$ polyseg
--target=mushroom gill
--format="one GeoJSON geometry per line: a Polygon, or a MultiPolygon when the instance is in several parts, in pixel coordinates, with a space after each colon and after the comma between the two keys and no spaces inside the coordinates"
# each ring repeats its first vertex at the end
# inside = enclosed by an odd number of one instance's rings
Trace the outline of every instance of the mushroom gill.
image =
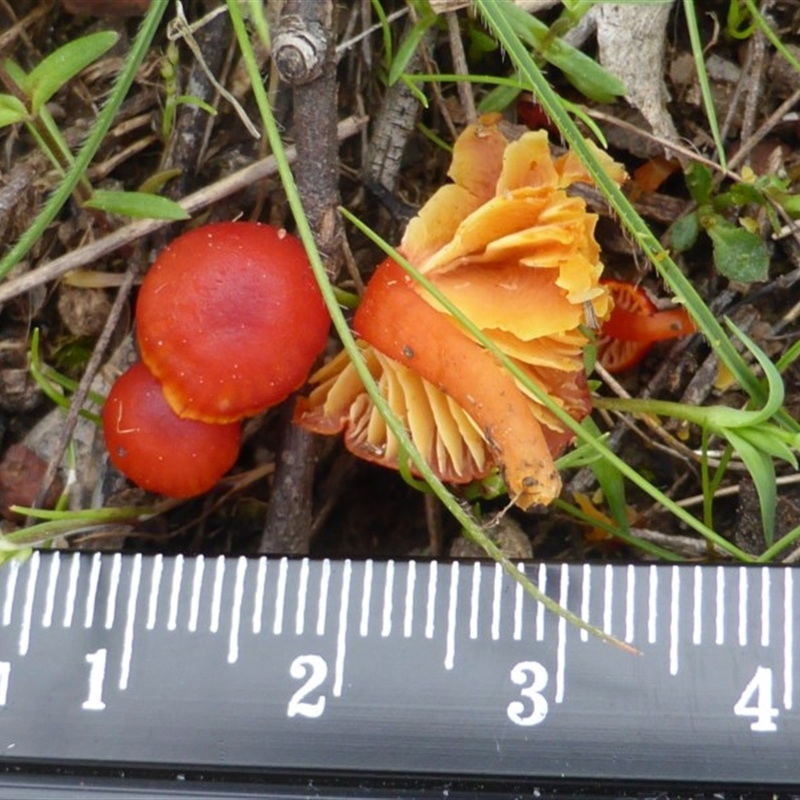
{"type": "MultiPolygon", "coordinates": [[[[602,265],[594,233],[596,216],[587,212],[584,201],[565,191],[573,182],[591,180],[578,159],[571,153],[553,159],[545,131],[529,132],[509,144],[491,117],[466,129],[456,141],[449,175],[455,181],[438,189],[409,224],[398,251],[535,383],[575,419],[581,419],[591,410],[583,359],[587,314],[602,322],[610,312],[609,294],[600,281],[602,265]]],[[[434,472],[445,481],[462,484],[485,476],[498,466],[513,500],[522,508],[552,502],[562,486],[553,459],[572,440],[572,433],[528,391],[429,294],[388,258],[372,277],[353,324],[363,356],[381,392],[434,472]]],[[[294,420],[308,429],[329,435],[345,430],[345,444],[355,455],[391,467],[398,466],[398,443],[375,408],[347,355],[341,353],[311,377],[312,391],[298,402],[294,420]]],[[[616,181],[625,179],[623,169],[598,150],[603,166],[616,181]]]]}

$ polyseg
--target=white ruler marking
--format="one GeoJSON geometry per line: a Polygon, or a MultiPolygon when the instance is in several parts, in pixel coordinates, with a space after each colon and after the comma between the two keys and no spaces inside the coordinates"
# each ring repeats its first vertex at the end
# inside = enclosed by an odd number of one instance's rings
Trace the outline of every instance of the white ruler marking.
{"type": "Polygon", "coordinates": [[[403,633],[405,638],[412,637],[416,575],[416,561],[410,560],[407,564],[407,578],[405,600],[403,633]]]}
{"type": "Polygon", "coordinates": [[[188,625],[189,632],[196,632],[199,624],[200,604],[203,583],[205,572],[205,557],[201,555],[195,559],[195,566],[192,579],[188,625]]]}
{"type": "Polygon", "coordinates": [[[391,634],[392,624],[393,602],[393,592],[395,568],[395,562],[391,558],[386,564],[382,612],[382,618],[381,637],[387,637],[391,634]]]}
{"type": "Polygon", "coordinates": [[[154,630],[157,622],[157,615],[160,586],[163,573],[163,555],[159,553],[154,557],[151,575],[150,591],[148,601],[148,613],[146,623],[146,630],[154,630]]]}
{"type": "Polygon", "coordinates": [[[364,573],[361,603],[361,613],[359,631],[361,637],[367,637],[369,632],[370,607],[372,591],[373,571],[373,559],[367,559],[364,566],[364,573]]]}
{"type": "MultiPolygon", "coordinates": [[[[517,581],[515,587],[515,599],[514,616],[513,639],[520,642],[522,636],[523,620],[523,606],[524,592],[522,584],[517,581]]],[[[524,575],[525,573],[525,564],[519,561],[516,566],[519,571],[524,575]]]]}
{"type": "Polygon", "coordinates": [[[694,645],[700,645],[702,642],[702,611],[703,589],[703,569],[697,564],[693,569],[693,613],[692,640],[694,645]]]}
{"type": "Polygon", "coordinates": [[[221,615],[221,604],[223,593],[226,558],[224,555],[219,555],[216,560],[214,583],[213,587],[209,631],[216,634],[219,630],[221,615]]]}
{"type": "Polygon", "coordinates": [[[632,643],[635,635],[635,582],[636,570],[633,564],[628,564],[626,572],[626,590],[625,613],[625,643],[632,643]]]}
{"type": "Polygon", "coordinates": [[[670,647],[669,652],[670,674],[677,675],[679,668],[679,634],[680,612],[680,573],[678,565],[673,565],[671,569],[671,588],[670,611],[670,647]]]}
{"type": "Polygon", "coordinates": [[[41,624],[43,628],[50,628],[52,624],[54,611],[56,590],[60,566],[60,551],[55,551],[52,555],[48,577],[44,611],[41,624]]]}
{"type": "Polygon", "coordinates": [[[614,572],[611,565],[607,564],[604,571],[604,597],[603,620],[603,630],[605,634],[611,635],[613,625],[612,621],[613,607],[613,578],[614,572]]]}
{"type": "Polygon", "coordinates": [[[122,692],[127,689],[129,681],[134,638],[135,623],[142,568],[142,554],[138,553],[134,556],[130,582],[123,639],[119,688],[122,692]]]}
{"type": "Polygon", "coordinates": [[[97,595],[102,565],[102,553],[96,552],[92,556],[85,610],[84,623],[84,628],[91,628],[93,624],[97,600],[97,595]]]}
{"type": "Polygon", "coordinates": [[[64,614],[62,622],[62,627],[67,628],[71,627],[74,615],[77,595],[78,580],[81,567],[81,558],[79,552],[74,552],[71,559],[67,590],[64,607],[64,614]]]}
{"type": "Polygon", "coordinates": [[[105,628],[110,631],[113,628],[116,614],[116,604],[121,574],[122,558],[120,553],[115,553],[112,559],[112,567],[107,598],[105,624],[105,628]]]}
{"type": "MultiPolygon", "coordinates": [[[[588,563],[583,565],[582,570],[581,595],[581,607],[580,616],[587,624],[590,620],[591,577],[591,568],[588,563]]],[[[589,634],[588,631],[582,628],[580,631],[580,639],[584,642],[588,641],[589,634]]]]}
{"type": "Polygon", "coordinates": [[[429,570],[427,592],[425,635],[426,639],[432,639],[435,631],[435,603],[437,591],[438,562],[433,561],[428,564],[429,570]]]}
{"type": "MultiPolygon", "coordinates": [[[[174,631],[177,627],[177,621],[184,564],[184,556],[179,554],[174,560],[170,593],[170,600],[167,623],[167,630],[174,631]]],[[[202,556],[197,559],[201,560],[202,556]]]]}
{"type": "Polygon", "coordinates": [[[40,552],[35,550],[28,561],[29,572],[24,601],[19,643],[19,655],[24,656],[28,651],[30,643],[30,635],[36,586],[40,564],[40,552]]]}
{"type": "Polygon", "coordinates": [[[333,697],[340,697],[342,693],[344,668],[346,656],[346,648],[347,626],[349,615],[349,604],[352,564],[350,559],[345,559],[343,566],[342,584],[340,600],[337,641],[334,674],[333,697]]]}
{"type": "Polygon", "coordinates": [[[459,575],[459,562],[455,561],[451,564],[450,573],[450,581],[448,605],[445,658],[444,665],[447,670],[452,670],[454,666],[455,650],[455,638],[457,618],[458,589],[459,575]]]}
{"type": "Polygon", "coordinates": [[[230,665],[237,662],[239,654],[239,640],[241,621],[241,613],[244,594],[244,589],[248,560],[243,556],[238,558],[235,576],[233,600],[231,612],[231,620],[229,636],[229,644],[227,660],[230,665]]]}
{"type": "Polygon", "coordinates": [[[725,638],[725,573],[723,567],[719,566],[716,570],[715,616],[715,643],[723,646],[725,638]]]}
{"type": "Polygon", "coordinates": [[[263,610],[266,586],[266,580],[268,568],[268,560],[266,556],[261,556],[258,560],[258,567],[256,577],[256,585],[254,597],[254,605],[251,625],[253,634],[257,635],[261,634],[263,621],[263,610]]]}
{"type": "Polygon", "coordinates": [[[316,632],[318,636],[323,636],[325,632],[327,612],[327,608],[331,570],[331,561],[327,558],[323,560],[320,587],[320,591],[316,632]]]}
{"type": "Polygon", "coordinates": [[[502,566],[496,562],[494,569],[494,582],[493,593],[492,614],[491,635],[493,640],[496,641],[500,639],[500,628],[502,597],[502,589],[504,572],[502,566]]]}
{"type": "Polygon", "coordinates": [[[12,560],[7,566],[8,572],[6,586],[6,592],[3,607],[3,615],[2,620],[3,626],[9,626],[11,622],[15,594],[19,571],[20,562],[17,560],[12,560]]]}
{"type": "Polygon", "coordinates": [[[770,647],[770,622],[771,600],[771,586],[770,569],[765,566],[761,568],[761,647],[770,647]]]}
{"type": "Polygon", "coordinates": [[[794,612],[793,599],[793,571],[791,567],[784,569],[784,629],[783,633],[784,643],[783,662],[784,682],[783,705],[786,710],[791,710],[793,706],[793,616],[794,612]]]}
{"type": "Polygon", "coordinates": [[[301,561],[300,572],[297,593],[297,604],[295,622],[295,632],[297,636],[303,635],[304,631],[306,605],[310,564],[308,558],[304,557],[301,561]]]}
{"type": "Polygon", "coordinates": [[[738,571],[739,575],[739,591],[738,614],[738,637],[739,645],[743,647],[747,646],[748,636],[747,628],[748,624],[748,570],[744,567],[739,567],[738,571]]]}
{"type": "Polygon", "coordinates": [[[657,632],[657,606],[658,584],[658,572],[655,565],[651,565],[649,569],[648,604],[647,637],[648,643],[652,644],[656,642],[657,632]]]}
{"type": "MultiPolygon", "coordinates": [[[[288,558],[282,557],[279,562],[278,580],[277,582],[275,607],[273,623],[273,633],[275,636],[282,634],[288,566],[288,558]]],[[[322,596],[319,601],[322,603],[322,596]]]]}
{"type": "MultiPolygon", "coordinates": [[[[537,601],[537,612],[535,620],[536,640],[540,642],[544,640],[545,626],[545,606],[541,601],[537,601]]],[[[547,590],[547,572],[544,564],[539,564],[537,586],[541,594],[545,594],[547,590]]]]}
{"type": "Polygon", "coordinates": [[[470,597],[470,618],[469,635],[470,639],[474,640],[478,638],[479,630],[480,589],[482,575],[481,562],[475,561],[472,568],[472,579],[470,597]]]}
{"type": "MultiPolygon", "coordinates": [[[[558,620],[556,674],[555,703],[562,703],[564,698],[565,684],[565,676],[566,620],[562,615],[558,620]]],[[[560,576],[559,605],[563,608],[567,608],[569,582],[569,567],[566,563],[561,565],[560,576]]]]}

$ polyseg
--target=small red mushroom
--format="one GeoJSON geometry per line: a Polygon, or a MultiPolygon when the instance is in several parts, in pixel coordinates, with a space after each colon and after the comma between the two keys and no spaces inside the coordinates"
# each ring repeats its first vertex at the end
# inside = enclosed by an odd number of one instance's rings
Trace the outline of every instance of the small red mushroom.
{"type": "Polygon", "coordinates": [[[102,412],[103,429],[111,463],[141,488],[170,497],[181,498],[194,496],[209,491],[234,464],[239,452],[241,423],[213,424],[179,418],[166,403],[159,384],[143,363],[138,362],[116,380],[108,396],[102,412]]]}
{"type": "Polygon", "coordinates": [[[224,222],[198,227],[178,237],[159,255],[143,281],[136,310],[137,334],[142,359],[161,384],[168,403],[179,417],[217,423],[232,421],[257,414],[280,402],[301,387],[327,339],[330,319],[301,241],[272,226],[245,222],[224,222]]]}
{"type": "Polygon", "coordinates": [[[609,290],[614,306],[609,317],[602,325],[598,341],[598,360],[609,373],[616,374],[634,366],[642,360],[655,342],[688,335],[696,331],[694,323],[685,308],[676,308],[659,311],[653,302],[642,289],[628,282],[607,279],[602,282],[609,290]]]}

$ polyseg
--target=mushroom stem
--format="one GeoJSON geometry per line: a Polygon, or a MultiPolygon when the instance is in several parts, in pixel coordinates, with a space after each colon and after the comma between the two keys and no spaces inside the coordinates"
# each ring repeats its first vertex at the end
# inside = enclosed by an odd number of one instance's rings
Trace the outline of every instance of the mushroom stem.
{"type": "Polygon", "coordinates": [[[549,504],[560,492],[561,482],[541,426],[530,409],[530,402],[517,386],[512,376],[500,368],[493,356],[419,296],[409,283],[410,279],[396,262],[389,258],[377,268],[354,319],[354,328],[360,336],[377,350],[411,369],[452,398],[469,414],[480,429],[504,477],[510,494],[523,510],[538,504],[549,504]]]}

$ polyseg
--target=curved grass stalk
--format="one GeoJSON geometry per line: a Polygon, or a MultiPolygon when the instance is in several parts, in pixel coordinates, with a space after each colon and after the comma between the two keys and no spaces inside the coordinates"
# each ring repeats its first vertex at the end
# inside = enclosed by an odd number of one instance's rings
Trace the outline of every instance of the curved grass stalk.
{"type": "Polygon", "coordinates": [[[602,640],[632,652],[629,646],[585,621],[540,591],[502,551],[494,544],[474,517],[465,509],[436,476],[414,445],[401,422],[382,398],[351,333],[340,307],[314,240],[285,152],[249,40],[240,8],[236,0],[227,0],[228,9],[269,143],[273,152],[286,196],[295,218],[298,234],[304,245],[334,326],[367,392],[401,446],[431,490],[475,542],[535,599],[551,611],[602,640]]]}

